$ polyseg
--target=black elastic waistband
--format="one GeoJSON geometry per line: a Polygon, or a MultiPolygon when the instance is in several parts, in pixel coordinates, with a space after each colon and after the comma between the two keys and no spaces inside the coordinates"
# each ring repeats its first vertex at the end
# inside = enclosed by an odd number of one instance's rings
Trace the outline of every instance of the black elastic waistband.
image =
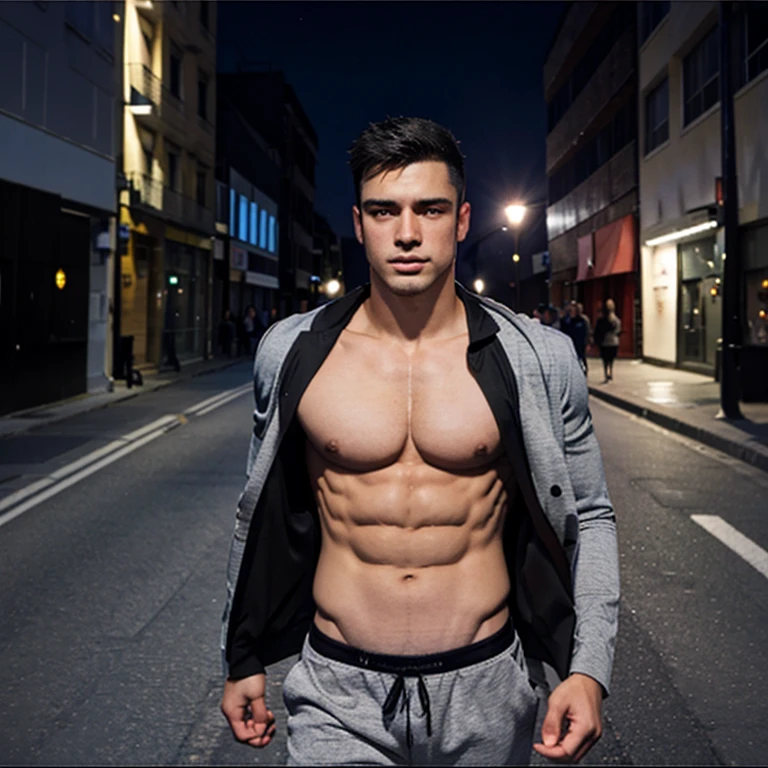
{"type": "Polygon", "coordinates": [[[503,628],[491,636],[470,645],[448,651],[432,654],[413,656],[392,655],[368,652],[345,644],[330,638],[319,630],[314,623],[310,626],[309,643],[314,650],[329,659],[350,665],[379,672],[392,673],[407,676],[417,676],[423,674],[448,672],[467,667],[487,660],[509,648],[514,638],[512,622],[508,621],[503,628]]]}

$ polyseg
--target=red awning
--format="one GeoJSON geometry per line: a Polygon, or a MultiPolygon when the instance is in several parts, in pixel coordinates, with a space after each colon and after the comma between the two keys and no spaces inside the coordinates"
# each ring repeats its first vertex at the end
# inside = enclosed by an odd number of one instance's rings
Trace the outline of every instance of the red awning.
{"type": "Polygon", "coordinates": [[[578,269],[576,278],[576,282],[590,279],[594,276],[593,271],[594,262],[593,257],[593,235],[590,234],[585,236],[578,238],[578,269]]]}
{"type": "Polygon", "coordinates": [[[634,219],[633,215],[628,215],[601,228],[594,233],[595,249],[595,266],[593,275],[595,278],[635,271],[635,244],[634,219]]]}

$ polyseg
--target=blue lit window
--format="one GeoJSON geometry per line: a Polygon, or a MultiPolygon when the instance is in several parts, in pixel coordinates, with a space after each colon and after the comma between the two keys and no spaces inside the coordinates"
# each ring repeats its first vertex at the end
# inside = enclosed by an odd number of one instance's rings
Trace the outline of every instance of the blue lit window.
{"type": "Polygon", "coordinates": [[[250,202],[250,244],[257,246],[257,221],[258,207],[255,202],[250,202]]]}
{"type": "Polygon", "coordinates": [[[267,229],[268,215],[266,210],[262,209],[261,212],[260,222],[259,241],[259,247],[266,250],[267,244],[267,229]]]}
{"type": "Polygon", "coordinates": [[[268,244],[268,249],[270,253],[275,253],[276,249],[275,226],[276,222],[274,216],[270,216],[269,219],[268,244]]]}
{"type": "Polygon", "coordinates": [[[244,242],[248,242],[248,200],[244,195],[240,195],[239,202],[239,218],[238,239],[244,242]]]}
{"type": "Polygon", "coordinates": [[[236,206],[236,193],[234,189],[230,189],[230,203],[229,208],[230,220],[229,227],[230,235],[234,237],[236,230],[236,215],[237,211],[236,206]]]}

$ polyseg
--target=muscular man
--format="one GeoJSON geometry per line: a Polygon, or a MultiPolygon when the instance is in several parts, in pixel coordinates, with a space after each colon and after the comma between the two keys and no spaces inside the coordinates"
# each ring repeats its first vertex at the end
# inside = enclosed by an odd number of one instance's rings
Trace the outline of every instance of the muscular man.
{"type": "Polygon", "coordinates": [[[464,162],[451,133],[430,121],[401,117],[370,126],[352,146],[351,161],[357,196],[353,222],[370,264],[370,284],[333,303],[272,325],[260,346],[255,363],[256,411],[248,483],[240,500],[230,562],[223,642],[229,672],[221,705],[237,739],[261,748],[274,736],[274,716],[266,706],[264,666],[300,650],[301,657],[284,682],[290,764],[514,764],[529,762],[538,702],[546,682],[543,663],[551,665],[563,680],[550,694],[537,752],[557,760],[579,760],[601,735],[601,701],[608,688],[616,630],[618,579],[614,518],[591,425],[583,374],[567,338],[466,290],[454,281],[456,247],[469,231],[470,205],[464,199],[464,162]]]}

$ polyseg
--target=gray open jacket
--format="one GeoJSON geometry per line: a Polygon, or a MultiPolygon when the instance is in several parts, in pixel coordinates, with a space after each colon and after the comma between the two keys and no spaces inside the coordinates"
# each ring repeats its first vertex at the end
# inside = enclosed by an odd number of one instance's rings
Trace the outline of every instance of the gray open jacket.
{"type": "MultiPolygon", "coordinates": [[[[599,448],[593,432],[586,382],[569,338],[487,299],[471,293],[456,283],[457,294],[466,307],[469,332],[467,364],[490,405],[520,489],[505,523],[504,546],[511,581],[510,608],[532,672],[548,661],[562,677],[577,672],[592,676],[608,693],[618,622],[619,576],[614,513],[607,492],[599,448]]],[[[299,400],[341,333],[370,292],[368,285],[311,312],[292,316],[270,327],[259,345],[255,362],[255,424],[248,461],[248,481],[238,504],[227,578],[227,605],[223,618],[222,647],[229,676],[235,680],[263,671],[265,666],[299,651],[314,614],[312,584],[320,546],[320,525],[304,459],[304,435],[295,415],[299,400]]],[[[461,418],[461,402],[450,417],[461,418]]]]}

